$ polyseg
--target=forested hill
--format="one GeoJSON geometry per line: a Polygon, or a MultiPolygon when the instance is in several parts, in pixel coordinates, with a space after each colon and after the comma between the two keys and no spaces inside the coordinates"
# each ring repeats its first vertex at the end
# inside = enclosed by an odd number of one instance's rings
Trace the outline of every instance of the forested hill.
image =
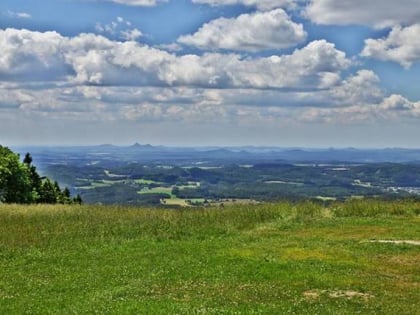
{"type": "Polygon", "coordinates": [[[0,145],[0,202],[9,203],[49,203],[51,204],[60,203],[64,204],[79,203],[83,202],[78,194],[75,198],[71,198],[70,192],[68,188],[61,189],[58,183],[53,181],[46,177],[41,177],[38,173],[36,168],[32,163],[32,157],[28,152],[21,163],[20,156],[9,149],[0,145]]]}

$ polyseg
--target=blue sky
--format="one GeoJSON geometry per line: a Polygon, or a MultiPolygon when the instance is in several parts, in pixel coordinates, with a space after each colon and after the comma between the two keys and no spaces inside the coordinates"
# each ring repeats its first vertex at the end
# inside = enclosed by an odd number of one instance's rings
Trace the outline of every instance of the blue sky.
{"type": "Polygon", "coordinates": [[[420,119],[420,0],[371,0],[204,0],[3,0],[0,4],[0,143],[8,145],[39,144],[92,144],[105,143],[126,144],[135,142],[170,145],[267,145],[321,147],[419,147],[420,119]]]}

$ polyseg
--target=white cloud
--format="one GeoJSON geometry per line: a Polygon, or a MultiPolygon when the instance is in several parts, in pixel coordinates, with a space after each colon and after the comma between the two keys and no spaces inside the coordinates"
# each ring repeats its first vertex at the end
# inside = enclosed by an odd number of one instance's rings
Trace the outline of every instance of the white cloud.
{"type": "Polygon", "coordinates": [[[96,31],[100,33],[109,35],[128,41],[134,41],[138,39],[143,36],[142,32],[136,28],[131,28],[132,22],[128,21],[121,17],[117,17],[115,21],[110,22],[109,24],[105,24],[97,23],[95,26],[96,31]]]}
{"type": "Polygon", "coordinates": [[[255,7],[260,10],[270,10],[276,8],[293,7],[296,1],[297,0],[192,0],[193,3],[202,4],[207,4],[213,6],[218,6],[237,5],[239,4],[252,7],[255,7]]]}
{"type": "Polygon", "coordinates": [[[399,24],[406,23],[410,24],[414,23],[420,19],[420,0],[401,0],[397,1],[393,0],[311,0],[304,13],[312,21],[318,24],[335,25],[361,24],[374,26],[380,28],[392,26],[399,24]]]}
{"type": "Polygon", "coordinates": [[[143,36],[142,32],[136,28],[129,30],[121,31],[121,35],[124,40],[130,41],[134,41],[138,39],[143,36]]]}
{"type": "Polygon", "coordinates": [[[56,32],[34,32],[26,30],[7,29],[5,30],[0,30],[0,45],[1,49],[0,62],[0,79],[7,80],[13,80],[17,79],[28,80],[56,80],[68,73],[68,70],[63,62],[63,58],[61,46],[67,40],[56,32]]]}
{"type": "Polygon", "coordinates": [[[413,63],[420,61],[420,24],[416,24],[404,28],[400,26],[395,26],[387,37],[383,39],[367,39],[365,42],[365,46],[361,54],[363,57],[372,57],[380,60],[397,62],[406,68],[410,68],[413,63]]]}
{"type": "Polygon", "coordinates": [[[383,99],[383,92],[379,86],[380,79],[372,70],[360,70],[355,74],[344,80],[342,82],[339,86],[335,87],[328,93],[330,98],[336,103],[336,105],[341,107],[346,106],[369,104],[378,102],[383,99]]]}
{"type": "Polygon", "coordinates": [[[211,119],[221,119],[228,116],[228,108],[212,99],[211,93],[204,89],[186,88],[154,88],[144,87],[138,88],[124,87],[75,86],[62,88],[49,88],[41,90],[9,89],[0,87],[0,93],[3,97],[0,101],[0,109],[1,117],[6,113],[18,113],[18,115],[29,117],[33,115],[51,119],[83,121],[143,121],[205,121],[211,119]]]}
{"type": "Polygon", "coordinates": [[[309,89],[326,88],[325,83],[329,81],[329,85],[333,85],[337,82],[333,80],[328,80],[333,76],[349,66],[350,62],[346,57],[344,53],[336,49],[334,45],[323,40],[310,42],[305,48],[295,50],[291,55],[273,56],[271,57],[240,61],[226,65],[227,72],[232,74],[233,85],[237,87],[269,88],[292,89],[309,89]]]}
{"type": "Polygon", "coordinates": [[[233,104],[245,106],[266,107],[299,108],[307,107],[312,108],[344,108],[356,105],[372,104],[376,104],[382,101],[384,97],[384,93],[379,86],[379,79],[376,74],[369,70],[361,70],[354,74],[341,81],[339,77],[334,86],[331,86],[327,89],[318,90],[300,91],[264,90],[247,89],[213,90],[213,98],[218,100],[221,104],[233,104]]]}
{"type": "Polygon", "coordinates": [[[312,42],[288,55],[266,57],[244,58],[236,54],[177,55],[134,42],[118,42],[93,34],[83,34],[69,38],[54,32],[41,33],[24,30],[0,30],[0,45],[3,53],[0,57],[0,111],[5,112],[16,112],[58,119],[64,116],[68,119],[106,121],[124,120],[135,121],[208,121],[220,119],[224,121],[253,121],[265,122],[286,119],[290,121],[318,121],[332,123],[347,123],[385,119],[420,118],[420,102],[412,102],[399,95],[387,96],[381,88],[378,76],[370,70],[362,70],[342,80],[341,72],[352,64],[343,53],[324,40],[312,42]],[[32,85],[41,79],[51,82],[45,86],[32,85]]]}
{"type": "Polygon", "coordinates": [[[178,40],[179,43],[194,46],[204,50],[221,49],[249,51],[255,52],[270,49],[281,49],[294,46],[304,41],[307,35],[303,28],[302,24],[294,23],[283,9],[277,9],[266,12],[258,12],[251,14],[243,14],[235,18],[220,18],[203,25],[195,34],[182,36],[178,40]]]}
{"type": "Polygon", "coordinates": [[[26,12],[16,12],[8,10],[7,13],[8,16],[13,18],[24,19],[28,19],[32,18],[31,14],[30,14],[26,12]]]}
{"type": "Polygon", "coordinates": [[[395,121],[407,120],[420,118],[420,102],[413,102],[400,95],[393,95],[386,97],[379,103],[354,105],[343,108],[307,108],[301,112],[301,120],[305,122],[318,122],[340,124],[351,124],[365,122],[386,121],[390,122],[395,121]]]}
{"type": "Polygon", "coordinates": [[[407,115],[413,117],[420,117],[420,102],[413,102],[400,95],[394,94],[385,99],[380,105],[380,109],[389,111],[399,115],[407,115]]]}
{"type": "Polygon", "coordinates": [[[104,1],[112,2],[125,5],[134,6],[155,6],[160,3],[168,2],[168,0],[106,0],[104,1]]]}
{"type": "Polygon", "coordinates": [[[416,119],[420,117],[420,102],[412,102],[400,95],[385,96],[380,90],[377,76],[369,70],[362,70],[337,83],[337,85],[327,90],[307,91],[258,90],[254,89],[209,89],[190,87],[121,87],[99,86],[79,86],[46,88],[41,90],[20,88],[18,84],[1,84],[0,93],[3,97],[0,103],[0,110],[4,118],[7,113],[14,113],[20,117],[42,117],[55,120],[93,121],[164,122],[172,122],[199,123],[216,121],[223,124],[252,122],[257,124],[318,122],[332,124],[347,124],[372,122],[380,120],[397,121],[404,119],[416,119]]]}
{"type": "Polygon", "coordinates": [[[395,94],[387,96],[380,90],[376,75],[369,70],[361,70],[359,73],[344,81],[341,85],[329,92],[323,95],[317,95],[326,101],[327,106],[306,106],[300,113],[300,120],[307,122],[318,122],[340,124],[349,124],[365,122],[386,121],[400,121],[406,119],[416,119],[420,118],[420,102],[411,101],[401,95],[395,94]],[[344,90],[347,93],[337,93],[337,91],[341,92],[344,90]],[[368,82],[363,82],[364,77],[368,82]]]}
{"type": "Polygon", "coordinates": [[[16,15],[18,18],[29,19],[27,18],[32,18],[32,17],[29,13],[21,12],[20,13],[16,13],[16,15]]]}
{"type": "Polygon", "coordinates": [[[313,89],[324,88],[335,84],[339,73],[351,64],[344,53],[336,49],[334,45],[323,40],[311,42],[304,48],[295,50],[292,54],[288,55],[245,59],[235,54],[208,53],[201,56],[195,55],[184,55],[180,56],[134,42],[118,42],[93,34],[82,34],[72,38],[64,37],[54,32],[39,33],[25,30],[7,29],[0,31],[0,44],[3,53],[0,57],[0,78],[7,80],[55,80],[67,78],[70,83],[103,85],[128,86],[189,86],[210,88],[313,89]]]}
{"type": "Polygon", "coordinates": [[[180,44],[175,43],[171,43],[169,44],[162,44],[155,46],[157,48],[165,50],[165,51],[176,52],[182,51],[183,49],[180,44]]]}

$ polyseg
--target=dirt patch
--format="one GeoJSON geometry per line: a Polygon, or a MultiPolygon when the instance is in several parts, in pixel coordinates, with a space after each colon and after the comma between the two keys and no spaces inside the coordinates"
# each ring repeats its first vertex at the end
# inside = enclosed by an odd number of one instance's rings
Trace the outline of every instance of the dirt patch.
{"type": "Polygon", "coordinates": [[[366,242],[375,243],[382,243],[399,244],[406,244],[411,245],[420,246],[420,241],[414,240],[371,240],[366,242]]]}
{"type": "Polygon", "coordinates": [[[319,298],[320,294],[319,292],[315,291],[305,291],[303,294],[303,295],[306,299],[311,300],[319,298]]]}
{"type": "Polygon", "coordinates": [[[332,298],[343,298],[350,299],[357,298],[361,298],[365,300],[367,300],[374,297],[373,295],[367,293],[363,293],[355,291],[349,290],[345,290],[347,291],[333,291],[328,293],[328,296],[332,298]]]}

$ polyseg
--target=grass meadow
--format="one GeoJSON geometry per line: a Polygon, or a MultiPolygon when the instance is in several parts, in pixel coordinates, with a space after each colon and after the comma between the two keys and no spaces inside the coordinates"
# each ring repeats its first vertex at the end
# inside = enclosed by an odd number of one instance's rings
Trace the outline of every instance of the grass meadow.
{"type": "Polygon", "coordinates": [[[354,200],[342,203],[332,203],[327,206],[308,202],[296,204],[286,203],[247,205],[229,205],[222,208],[156,209],[109,206],[92,206],[0,205],[0,313],[5,314],[400,314],[420,314],[420,202],[410,201],[354,200]],[[410,241],[398,243],[376,241],[410,241]]]}

